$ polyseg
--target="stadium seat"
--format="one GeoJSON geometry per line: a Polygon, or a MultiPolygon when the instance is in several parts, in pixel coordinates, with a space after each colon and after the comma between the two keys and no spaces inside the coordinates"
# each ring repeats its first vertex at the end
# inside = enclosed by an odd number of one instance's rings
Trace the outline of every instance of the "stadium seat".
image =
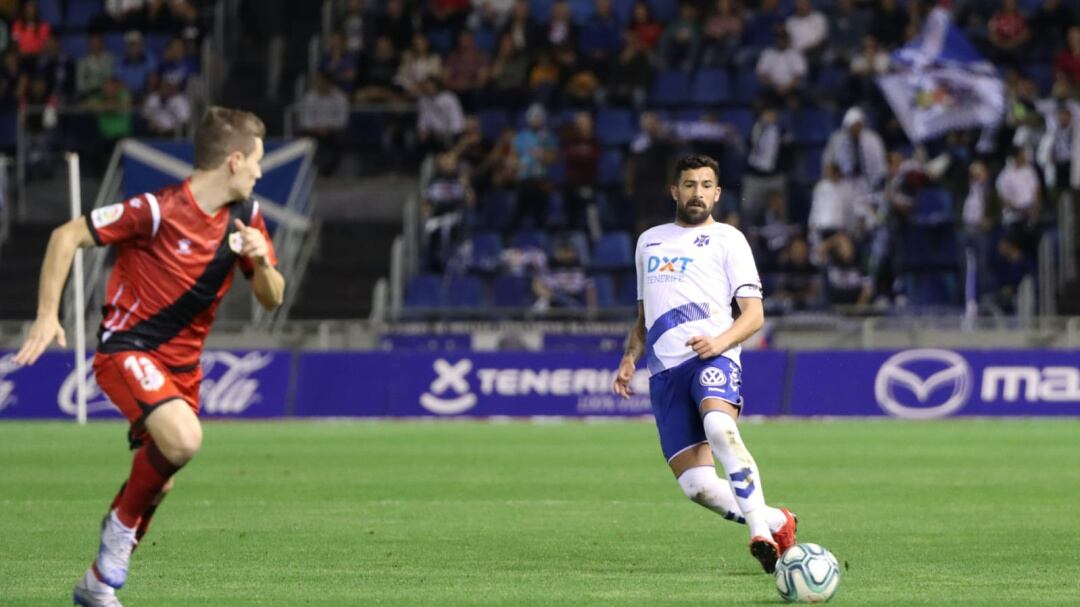
{"type": "Polygon", "coordinates": [[[730,98],[730,85],[727,70],[719,69],[702,69],[697,72],[693,80],[690,96],[692,102],[701,105],[715,105],[725,103],[730,98]]]}
{"type": "Polygon", "coordinates": [[[443,288],[443,277],[432,274],[419,274],[410,279],[406,287],[403,305],[410,308],[436,308],[441,306],[441,295],[443,288]]]}
{"type": "Polygon", "coordinates": [[[592,277],[596,293],[598,307],[605,308],[614,306],[616,301],[615,294],[615,285],[614,278],[608,274],[597,274],[592,277]]]}
{"type": "Polygon", "coordinates": [[[816,145],[801,148],[798,153],[795,178],[797,182],[810,186],[814,184],[821,178],[822,170],[822,159],[824,151],[824,146],[816,145]]]}
{"type": "Polygon", "coordinates": [[[102,4],[101,0],[68,0],[66,13],[64,21],[64,26],[69,30],[84,30],[88,28],[92,20],[102,13],[102,4]]]}
{"type": "Polygon", "coordinates": [[[459,275],[451,278],[446,291],[445,306],[451,308],[467,308],[480,309],[487,306],[484,283],[479,277],[465,275],[459,275]]]}
{"type": "Polygon", "coordinates": [[[659,105],[672,106],[684,105],[689,102],[689,75],[685,72],[677,70],[665,70],[657,74],[653,82],[651,97],[652,102],[659,105]]]}
{"type": "Polygon", "coordinates": [[[1048,96],[1052,89],[1054,77],[1053,67],[1049,65],[1031,64],[1024,67],[1025,74],[1034,81],[1037,87],[1039,94],[1043,96],[1048,96]]]}
{"type": "Polygon", "coordinates": [[[565,185],[566,179],[566,169],[565,158],[560,154],[557,160],[549,166],[547,171],[548,177],[556,186],[561,186],[565,185]]]}
{"type": "Polygon", "coordinates": [[[601,109],[596,116],[596,135],[602,146],[625,145],[631,142],[635,135],[636,131],[633,113],[626,109],[601,109]]]}
{"type": "Polygon", "coordinates": [[[802,108],[795,113],[793,127],[796,144],[811,145],[817,145],[824,144],[837,126],[837,122],[833,113],[827,110],[811,108],[802,108]]]}
{"type": "Polygon", "coordinates": [[[721,122],[731,124],[736,127],[744,139],[748,141],[755,121],[755,117],[751,111],[746,109],[730,109],[721,111],[718,117],[721,122]]]}
{"type": "Polygon", "coordinates": [[[12,112],[0,114],[0,149],[13,151],[16,147],[17,143],[17,134],[18,126],[16,113],[12,112]]]}
{"type": "Polygon", "coordinates": [[[495,277],[492,287],[492,305],[497,308],[516,307],[525,307],[531,305],[533,301],[532,282],[528,277],[511,275],[500,275],[495,277]]]}
{"type": "Polygon", "coordinates": [[[830,96],[833,96],[847,88],[850,73],[849,70],[832,67],[822,67],[818,73],[815,82],[816,87],[830,96]]]}
{"type": "Polygon", "coordinates": [[[596,11],[594,0],[569,0],[572,18],[574,22],[580,25],[587,21],[596,11]]]}
{"type": "Polygon", "coordinates": [[[384,126],[384,115],[377,112],[350,112],[348,130],[348,137],[351,144],[358,146],[370,148],[376,148],[381,146],[384,126]]]}
{"type": "Polygon", "coordinates": [[[472,271],[487,272],[493,272],[499,267],[502,248],[501,236],[492,232],[481,232],[472,235],[468,241],[471,246],[472,253],[470,267],[472,271]]]}
{"type": "Polygon", "coordinates": [[[593,248],[590,265],[593,269],[601,271],[616,271],[630,269],[634,266],[633,251],[633,243],[630,235],[625,232],[614,232],[601,235],[593,248]]]}
{"type": "Polygon", "coordinates": [[[752,66],[737,71],[732,86],[733,99],[740,104],[749,105],[757,99],[759,93],[760,85],[757,76],[752,66]]]}
{"type": "Polygon", "coordinates": [[[914,211],[914,220],[918,225],[936,226],[949,224],[953,223],[953,203],[951,195],[943,188],[934,187],[921,189],[916,196],[914,211]]]}
{"type": "Polygon", "coordinates": [[[553,6],[556,0],[529,0],[530,14],[538,23],[546,23],[550,18],[552,6],[553,6]]]}
{"type": "Polygon", "coordinates": [[[636,0],[615,0],[613,3],[613,11],[616,16],[623,25],[628,24],[631,20],[633,8],[636,0]]]}
{"type": "Polygon", "coordinates": [[[933,307],[953,305],[958,304],[958,281],[954,272],[921,272],[904,274],[902,281],[910,304],[917,307],[933,307]]]}
{"type": "MultiPolygon", "coordinates": [[[[55,32],[55,27],[63,22],[62,0],[41,0],[37,1],[40,18],[45,22],[52,24],[55,32]]],[[[101,4],[100,0],[97,2],[100,13],[100,8],[101,4]]]]}
{"type": "Polygon", "coordinates": [[[598,180],[601,186],[615,186],[621,184],[623,179],[624,159],[622,150],[615,148],[609,148],[602,151],[599,161],[599,171],[598,180]]]}
{"type": "Polygon", "coordinates": [[[519,248],[537,248],[547,252],[550,244],[547,232],[539,230],[524,230],[516,232],[513,236],[512,246],[519,248]]]}
{"type": "Polygon", "coordinates": [[[652,12],[653,18],[661,23],[665,23],[672,20],[677,16],[679,9],[677,0],[647,0],[652,12]]]}
{"type": "Polygon", "coordinates": [[[501,109],[486,109],[478,112],[477,116],[480,123],[482,134],[490,141],[496,141],[502,133],[509,125],[509,120],[506,112],[501,109]]]}
{"type": "Polygon", "coordinates": [[[89,47],[88,36],[81,34],[66,34],[58,37],[58,41],[63,52],[74,60],[76,60],[89,54],[89,47]]]}
{"type": "Polygon", "coordinates": [[[516,208],[516,198],[513,192],[502,190],[495,190],[485,195],[481,203],[478,218],[480,226],[486,229],[500,231],[508,229],[515,216],[516,208]]]}
{"type": "Polygon", "coordinates": [[[638,299],[636,276],[628,275],[623,277],[619,282],[616,298],[616,304],[620,306],[636,306],[638,299]]]}

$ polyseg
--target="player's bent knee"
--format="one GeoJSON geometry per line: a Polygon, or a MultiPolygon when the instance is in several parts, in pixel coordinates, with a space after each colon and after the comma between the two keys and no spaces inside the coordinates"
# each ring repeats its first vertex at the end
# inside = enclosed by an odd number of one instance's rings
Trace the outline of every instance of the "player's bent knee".
{"type": "Polygon", "coordinates": [[[182,466],[192,459],[201,447],[202,431],[198,419],[184,400],[176,399],[163,404],[146,419],[146,426],[154,441],[165,457],[175,465],[182,466]]]}

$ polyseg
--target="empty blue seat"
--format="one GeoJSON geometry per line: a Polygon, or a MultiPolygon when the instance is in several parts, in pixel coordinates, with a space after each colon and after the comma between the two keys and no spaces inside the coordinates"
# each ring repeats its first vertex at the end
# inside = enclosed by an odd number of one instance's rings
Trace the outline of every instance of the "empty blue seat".
{"type": "Polygon", "coordinates": [[[745,109],[732,109],[719,112],[718,118],[721,122],[731,124],[736,127],[745,140],[749,139],[755,120],[753,113],[749,110],[745,109]]]}
{"type": "Polygon", "coordinates": [[[629,109],[605,109],[598,112],[596,118],[596,135],[601,144],[606,146],[617,145],[626,145],[634,138],[636,131],[633,114],[629,109]]]}
{"type": "Polygon", "coordinates": [[[697,72],[693,80],[690,96],[693,103],[703,105],[714,105],[726,102],[730,96],[730,87],[729,78],[725,69],[702,69],[697,72]]]}
{"type": "Polygon", "coordinates": [[[101,0],[68,0],[67,5],[67,9],[64,24],[67,29],[80,30],[88,28],[92,20],[102,13],[102,4],[101,0]]]}
{"type": "Polygon", "coordinates": [[[759,93],[760,85],[756,73],[752,67],[740,69],[736,72],[732,86],[732,95],[735,101],[741,104],[749,105],[757,99],[759,93]]]}
{"type": "Polygon", "coordinates": [[[501,134],[509,125],[509,121],[506,111],[499,109],[488,109],[486,110],[481,110],[477,115],[484,137],[491,141],[497,140],[501,134]]]}
{"type": "Polygon", "coordinates": [[[481,232],[473,235],[469,238],[472,254],[471,258],[470,269],[483,272],[493,272],[499,267],[502,250],[501,238],[498,234],[490,232],[481,232]]]}
{"type": "Polygon", "coordinates": [[[513,234],[513,246],[517,248],[537,248],[546,252],[549,247],[549,238],[547,232],[539,230],[523,230],[513,234]]]}
{"type": "Polygon", "coordinates": [[[658,73],[653,82],[651,97],[652,103],[671,106],[686,104],[689,100],[690,87],[689,76],[686,72],[675,70],[666,70],[658,73]]]}
{"type": "Polygon", "coordinates": [[[405,289],[404,306],[411,308],[440,308],[443,280],[441,276],[430,274],[419,274],[411,278],[405,289]]]}
{"type": "Polygon", "coordinates": [[[816,86],[823,91],[835,93],[843,90],[848,86],[849,72],[848,70],[832,67],[822,67],[819,72],[815,81],[816,86]]]}
{"type": "Polygon", "coordinates": [[[824,147],[815,145],[801,149],[798,156],[798,163],[796,173],[796,178],[798,182],[809,185],[815,183],[821,178],[822,172],[822,160],[824,147]]]}
{"type": "Polygon", "coordinates": [[[648,4],[652,11],[654,19],[661,23],[665,23],[675,18],[678,14],[679,8],[677,0],[648,0],[648,4]]]}
{"type": "Polygon", "coordinates": [[[624,276],[619,283],[616,299],[616,304],[622,306],[636,306],[638,299],[636,276],[624,276]]]}
{"type": "MultiPolygon", "coordinates": [[[[55,32],[56,27],[63,22],[61,0],[39,0],[37,3],[38,7],[38,11],[42,21],[49,23],[55,32]]],[[[98,3],[100,12],[101,0],[98,3]]]]}
{"type": "Polygon", "coordinates": [[[593,249],[590,264],[593,269],[614,271],[630,269],[634,265],[633,252],[633,243],[630,235],[625,232],[613,232],[602,235],[596,243],[593,249]]]}
{"type": "Polygon", "coordinates": [[[838,125],[834,114],[827,110],[811,108],[804,108],[796,111],[793,122],[794,135],[796,144],[824,144],[838,125]]]}
{"type": "Polygon", "coordinates": [[[384,126],[384,117],[381,113],[373,112],[351,112],[349,117],[348,136],[350,141],[353,145],[372,147],[381,146],[384,126]]]}
{"type": "Polygon", "coordinates": [[[599,274],[592,277],[597,299],[597,305],[602,308],[614,306],[616,301],[615,292],[615,283],[613,277],[607,274],[599,274]]]}
{"type": "Polygon", "coordinates": [[[63,52],[69,57],[76,61],[81,58],[89,54],[89,49],[88,36],[81,34],[67,34],[58,37],[59,44],[63,52]]]}
{"type": "Polygon", "coordinates": [[[449,308],[469,308],[480,309],[487,305],[483,281],[478,277],[466,275],[458,275],[451,278],[446,291],[445,306],[449,308]]]}
{"type": "Polygon", "coordinates": [[[599,161],[599,170],[598,179],[601,186],[613,186],[622,183],[624,171],[624,160],[622,150],[615,148],[610,148],[602,151],[599,161]]]}
{"type": "Polygon", "coordinates": [[[480,225],[486,229],[501,231],[507,229],[515,216],[516,208],[516,197],[512,192],[504,190],[494,190],[483,197],[478,217],[480,225]]]}
{"type": "Polygon", "coordinates": [[[921,225],[945,225],[953,222],[953,210],[952,197],[945,189],[936,187],[921,189],[916,196],[914,211],[914,221],[921,225]]]}
{"type": "Polygon", "coordinates": [[[492,304],[496,307],[525,307],[531,305],[533,301],[532,282],[528,277],[509,275],[500,275],[495,277],[492,286],[492,304]]]}

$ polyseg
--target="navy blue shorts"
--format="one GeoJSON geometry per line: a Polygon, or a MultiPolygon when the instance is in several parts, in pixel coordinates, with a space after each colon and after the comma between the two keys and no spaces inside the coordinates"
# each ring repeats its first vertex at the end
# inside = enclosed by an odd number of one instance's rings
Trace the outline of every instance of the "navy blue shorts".
{"type": "Polygon", "coordinates": [[[652,409],[658,429],[661,446],[665,458],[669,461],[680,452],[692,446],[706,441],[700,410],[700,403],[707,398],[719,398],[742,408],[741,385],[741,368],[728,358],[719,356],[706,360],[694,358],[675,367],[653,375],[650,379],[650,394],[652,409]]]}

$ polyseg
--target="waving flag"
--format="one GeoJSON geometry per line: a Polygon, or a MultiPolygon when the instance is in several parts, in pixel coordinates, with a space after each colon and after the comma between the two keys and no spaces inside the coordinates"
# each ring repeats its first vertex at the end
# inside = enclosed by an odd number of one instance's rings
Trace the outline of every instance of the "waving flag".
{"type": "Polygon", "coordinates": [[[878,78],[877,82],[909,139],[914,142],[930,139],[952,130],[982,127],[993,127],[999,124],[1004,112],[1004,86],[993,65],[981,57],[964,36],[952,23],[946,10],[939,7],[932,11],[920,37],[894,52],[891,56],[893,71],[878,78]]]}

